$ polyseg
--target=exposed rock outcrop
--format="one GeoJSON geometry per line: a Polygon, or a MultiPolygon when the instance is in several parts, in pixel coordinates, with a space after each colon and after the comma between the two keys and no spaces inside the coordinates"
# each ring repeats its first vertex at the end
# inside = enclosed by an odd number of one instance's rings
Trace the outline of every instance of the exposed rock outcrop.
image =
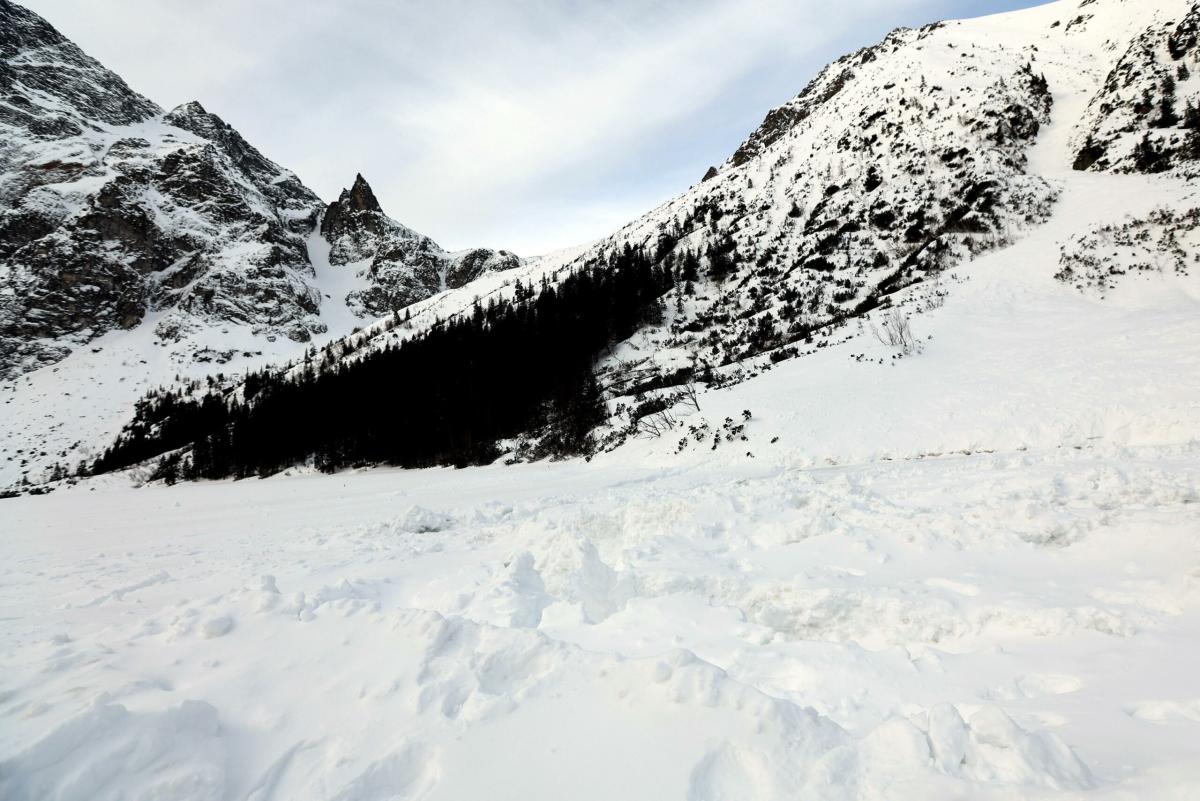
{"type": "Polygon", "coordinates": [[[89,57],[37,16],[7,0],[0,0],[0,200],[0,376],[12,375],[60,359],[73,348],[111,330],[135,327],[152,311],[165,313],[156,326],[160,336],[169,339],[214,323],[236,323],[265,336],[282,335],[302,342],[323,327],[317,316],[320,294],[314,287],[305,241],[319,214],[322,202],[292,174],[265,158],[228,125],[195,102],[166,113],[89,57]]]}
{"type": "Polygon", "coordinates": [[[1154,173],[1173,171],[1188,175],[1200,175],[1200,46],[1197,41],[1200,24],[1200,6],[1193,4],[1183,16],[1154,23],[1130,43],[1091,102],[1076,141],[1077,155],[1074,166],[1078,170],[1154,173]]]}
{"type": "Polygon", "coordinates": [[[446,252],[432,240],[394,221],[385,214],[366,180],[359,174],[353,185],[342,192],[338,200],[328,206],[320,230],[331,246],[330,261],[333,266],[361,271],[369,286],[365,289],[355,291],[346,301],[361,316],[382,316],[447,289],[459,287],[489,271],[512,269],[521,263],[516,256],[505,251],[477,249],[454,253],[446,252]]]}
{"type": "Polygon", "coordinates": [[[504,251],[475,250],[454,254],[387,217],[362,177],[325,211],[321,230],[331,243],[332,264],[362,270],[360,288],[341,298],[320,286],[308,246],[325,204],[292,173],[269,160],[223,120],[193,101],[166,113],[83,52],[35,14],[7,0],[0,0],[0,379],[58,361],[79,346],[113,330],[135,328],[153,314],[156,335],[165,342],[192,336],[197,354],[205,352],[205,331],[236,326],[254,336],[303,342],[326,330],[321,303],[348,304],[359,318],[377,317],[493,270],[515,267],[520,260],[504,251]]]}

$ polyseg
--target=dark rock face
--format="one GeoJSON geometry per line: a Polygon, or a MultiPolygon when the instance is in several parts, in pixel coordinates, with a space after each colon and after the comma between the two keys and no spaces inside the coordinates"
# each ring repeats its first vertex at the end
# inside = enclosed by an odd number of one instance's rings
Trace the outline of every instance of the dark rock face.
{"type": "Polygon", "coordinates": [[[488,249],[473,249],[455,255],[448,271],[446,282],[449,289],[463,286],[488,272],[494,272],[512,269],[520,265],[520,259],[513,254],[502,250],[496,251],[488,249]]]}
{"type": "Polygon", "coordinates": [[[60,138],[78,134],[81,126],[92,120],[110,125],[128,125],[146,120],[162,112],[157,105],[132,91],[120,78],[89,57],[37,15],[7,0],[0,0],[0,90],[6,97],[0,108],[0,124],[10,125],[24,123],[37,135],[47,138],[60,138]],[[34,93],[57,100],[57,113],[47,114],[43,101],[30,98],[34,93]]]}
{"type": "Polygon", "coordinates": [[[150,312],[158,313],[155,335],[170,342],[232,324],[264,337],[283,336],[302,343],[326,328],[319,318],[321,296],[307,244],[320,220],[335,265],[359,264],[365,287],[342,299],[361,317],[380,316],[490,271],[518,265],[512,254],[482,250],[455,255],[387,217],[362,177],[321,215],[323,204],[296,176],[265,157],[228,124],[195,101],[165,113],[71,43],[41,18],[7,0],[0,0],[0,380],[63,358],[75,348],[110,331],[138,327],[150,312]]]}
{"type": "Polygon", "coordinates": [[[348,232],[355,224],[355,216],[365,212],[383,214],[382,208],[366,180],[359,174],[350,190],[344,190],[338,201],[330,205],[322,222],[322,235],[331,240],[348,232]]]}
{"type": "Polygon", "coordinates": [[[331,244],[330,263],[337,267],[360,270],[370,286],[352,293],[346,302],[361,316],[380,317],[448,289],[459,287],[487,272],[510,269],[520,265],[520,260],[509,252],[477,249],[455,254],[447,253],[432,240],[394,221],[385,214],[366,180],[359,174],[352,187],[343,191],[338,199],[327,208],[321,224],[321,233],[331,244]]]}
{"type": "Polygon", "coordinates": [[[1156,23],[1134,39],[1109,74],[1101,90],[1092,98],[1076,144],[1076,170],[1155,173],[1171,171],[1192,176],[1200,174],[1200,110],[1200,91],[1191,73],[1200,68],[1197,40],[1200,29],[1200,5],[1193,4],[1177,19],[1156,23]]]}
{"type": "Polygon", "coordinates": [[[61,359],[73,348],[109,331],[135,327],[150,310],[167,312],[156,332],[169,339],[218,323],[249,325],[257,335],[283,335],[302,342],[324,327],[317,318],[320,294],[313,286],[306,240],[319,215],[322,202],[293,175],[264,157],[227,124],[195,102],[166,113],[78,49],[38,16],[5,0],[0,0],[0,283],[0,378],[61,359]]]}

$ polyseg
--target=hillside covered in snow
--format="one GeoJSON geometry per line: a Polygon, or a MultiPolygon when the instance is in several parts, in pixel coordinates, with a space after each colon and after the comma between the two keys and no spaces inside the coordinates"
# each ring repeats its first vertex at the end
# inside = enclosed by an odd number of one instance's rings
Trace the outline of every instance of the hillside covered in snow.
{"type": "MultiPolygon", "coordinates": [[[[592,246],[471,281],[292,362],[254,375],[250,394],[235,375],[215,386],[181,385],[145,398],[138,416],[95,469],[125,468],[152,455],[175,452],[162,475],[225,476],[267,472],[304,463],[331,467],[384,462],[400,465],[487,463],[506,451],[516,459],[568,452],[588,455],[644,436],[686,450],[689,439],[728,436],[715,429],[691,431],[682,418],[700,393],[730,386],[838,343],[879,339],[893,347],[888,363],[922,351],[920,319],[953,297],[962,267],[1027,240],[1040,241],[1060,262],[1045,275],[1091,292],[1130,272],[1167,272],[1191,293],[1196,230],[1195,204],[1189,181],[1200,135],[1192,82],[1194,8],[1172,0],[1135,4],[1114,1],[1088,4],[1085,15],[1067,3],[1055,3],[1019,14],[904,29],[827,67],[792,101],[774,110],[731,157],[687,192],[592,246]],[[594,364],[593,376],[531,392],[513,414],[517,389],[539,385],[524,372],[577,361],[594,364]],[[1130,214],[1085,227],[1084,196],[1100,187],[1125,194],[1130,214]],[[1158,162],[1079,161],[1101,144],[1114,159],[1124,146],[1172,153],[1158,162]],[[297,411],[310,403],[329,410],[348,430],[306,426],[297,411]],[[619,276],[641,288],[614,304],[606,277],[619,276]],[[1100,135],[1099,113],[1123,122],[1119,140],[1100,135]],[[591,418],[593,378],[607,406],[603,425],[591,418]],[[507,376],[515,380],[507,395],[485,392],[507,376]],[[1048,221],[1066,216],[1076,229],[1064,234],[1048,221]],[[594,428],[589,443],[560,429],[594,428]],[[635,310],[638,325],[613,324],[635,310]],[[420,433],[404,434],[412,419],[423,421],[420,433]],[[190,455],[198,446],[205,455],[202,469],[190,455]],[[426,392],[405,391],[418,376],[426,392]]],[[[401,229],[366,226],[370,248],[421,251],[424,240],[401,229]]],[[[337,240],[347,259],[371,256],[354,234],[337,240]]],[[[338,202],[367,208],[375,203],[364,183],[338,202]]],[[[430,254],[428,272],[454,273],[430,254]]],[[[392,270],[378,256],[371,269],[392,270]]]]}

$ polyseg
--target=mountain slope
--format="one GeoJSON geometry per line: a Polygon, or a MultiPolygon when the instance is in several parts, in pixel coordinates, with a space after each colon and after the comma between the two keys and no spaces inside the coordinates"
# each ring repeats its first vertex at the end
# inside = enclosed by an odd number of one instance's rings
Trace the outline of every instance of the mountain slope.
{"type": "MultiPolygon", "coordinates": [[[[1200,251],[1200,187],[1185,174],[1072,168],[1094,99],[1133,38],[1187,10],[1185,3],[1073,1],[941,28],[995,47],[1032,48],[1053,107],[1023,149],[1022,181],[1048,186],[1056,198],[1042,224],[1013,228],[1011,245],[991,248],[888,296],[893,304],[848,321],[801,358],[756,357],[712,372],[746,379],[699,389],[698,409],[679,401],[672,434],[637,437],[592,459],[457,469],[348,471],[319,476],[302,466],[270,479],[129,487],[144,471],[90,478],[47,497],[0,500],[0,797],[23,799],[120,797],[459,801],[505,793],[525,799],[736,799],[1072,801],[1189,800],[1200,794],[1200,715],[1194,667],[1200,657],[1200,251]],[[909,352],[875,341],[869,326],[894,309],[908,316],[921,348],[909,352]]],[[[350,361],[458,315],[471,321],[475,298],[524,297],[545,278],[561,286],[579,251],[526,263],[416,303],[407,322],[389,317],[293,366],[292,375],[350,361]]],[[[612,395],[621,392],[619,359],[659,368],[654,324],[600,361],[612,395]]],[[[87,392],[70,359],[26,379],[61,379],[60,391],[87,392]]],[[[502,380],[465,398],[476,418],[509,389],[502,380]]],[[[329,409],[300,396],[294,402],[312,428],[326,423],[329,409]]],[[[243,398],[249,385],[228,377],[212,382],[243,398]]],[[[437,420],[402,420],[428,437],[437,420]]],[[[697,277],[696,297],[715,292],[713,280],[697,277]]],[[[401,391],[420,393],[426,376],[415,374],[401,391]]]]}
{"type": "Polygon", "coordinates": [[[113,329],[133,329],[152,311],[168,312],[155,333],[168,341],[215,323],[240,323],[263,335],[284,335],[301,342],[322,329],[317,317],[320,296],[313,290],[304,240],[319,214],[320,200],[293,175],[266,159],[229,126],[194,102],[164,114],[31,13],[5,0],[0,7],[5,84],[4,147],[0,152],[0,375],[10,377],[64,357],[69,351],[113,329]]]}
{"type": "MultiPolygon", "coordinates": [[[[1028,153],[1051,118],[1070,151],[1069,169],[1099,116],[1122,128],[1142,95],[1105,99],[1114,78],[1142,41],[1166,31],[1186,31],[1195,9],[1183,0],[1094,0],[1081,9],[1072,2],[1059,2],[1017,13],[896,31],[881,43],[846,56],[822,71],[798,97],[772,112],[727,161],[686,192],[589,247],[539,260],[503,282],[487,281],[460,297],[511,295],[516,281],[561,276],[574,269],[602,264],[627,247],[642,250],[689,278],[666,300],[666,325],[644,332],[620,357],[625,370],[665,373],[697,367],[734,381],[759,354],[783,357],[812,351],[850,320],[919,295],[935,301],[946,290],[938,278],[981,254],[1012,243],[1049,218],[1062,183],[1028,167],[1028,153]],[[1050,71],[1084,101],[1062,111],[1045,81],[1050,71]]],[[[432,318],[470,309],[453,293],[428,306],[432,318]]],[[[1182,113],[1188,96],[1181,84],[1176,102],[1182,113]]],[[[1194,59],[1194,52],[1173,63],[1173,70],[1194,59]]],[[[370,336],[357,335],[354,351],[370,336]]]]}
{"type": "MultiPolygon", "coordinates": [[[[1125,53],[1154,31],[1186,25],[1195,8],[1173,0],[1134,3],[1110,0],[1089,3],[1083,17],[1073,3],[1056,3],[1010,16],[944,23],[893,33],[878,45],[847,56],[825,69],[797,98],[775,110],[726,163],[686,193],[627,226],[597,246],[597,255],[625,246],[701,254],[711,276],[712,254],[729,253],[738,268],[677,302],[668,325],[625,355],[628,365],[663,370],[696,363],[723,366],[733,375],[746,357],[780,348],[805,353],[846,319],[903,299],[896,291],[916,283],[915,294],[939,295],[945,288],[925,284],[970,259],[1016,240],[1048,218],[1062,186],[1029,168],[1028,151],[1057,110],[1045,75],[1065,67],[1073,80],[1111,84],[1125,53]]],[[[1105,101],[1099,83],[1085,122],[1070,108],[1059,123],[1082,131],[1103,108],[1106,121],[1118,120],[1130,102],[1105,101]]]]}
{"type": "Polygon", "coordinates": [[[321,222],[321,234],[331,245],[329,262],[339,268],[363,271],[368,286],[349,295],[347,302],[360,316],[379,318],[451,288],[459,288],[486,272],[508,270],[518,266],[519,260],[511,252],[480,249],[450,255],[430,239],[394,221],[386,215],[366,180],[360,174],[350,189],[343,190],[338,200],[330,204],[321,222]]]}
{"type": "MultiPolygon", "coordinates": [[[[1159,173],[1169,171],[1195,176],[1200,170],[1200,76],[1193,77],[1192,71],[1199,61],[1197,36],[1200,29],[1200,7],[1192,5],[1185,15],[1161,18],[1132,40],[1092,100],[1075,140],[1078,153],[1075,163],[1077,169],[1159,173]]],[[[1091,15],[1079,18],[1087,25],[1091,15]]]]}
{"type": "MultiPolygon", "coordinates": [[[[560,286],[565,275],[634,263],[671,275],[660,314],[631,338],[611,340],[596,367],[610,402],[609,446],[633,435],[654,437],[679,427],[669,408],[687,399],[675,388],[692,381],[708,391],[755,376],[790,357],[813,354],[838,342],[864,339],[868,328],[902,326],[906,334],[891,362],[922,349],[905,317],[939,308],[954,291],[958,268],[1038,231],[1074,180],[1072,144],[1084,124],[1085,108],[1145,25],[1154,30],[1182,19],[1190,6],[1174,0],[1136,6],[1112,0],[1089,4],[1090,16],[1078,19],[1071,4],[1055,4],[1022,13],[895,32],[879,45],[848,56],[827,69],[793,102],[774,112],[726,164],[688,192],[578,255],[541,260],[511,274],[491,277],[410,308],[404,326],[392,319],[323,349],[319,360],[276,370],[280,388],[294,380],[336,394],[337,382],[351,383],[330,366],[362,362],[362,375],[392,356],[382,351],[408,338],[455,339],[440,321],[456,313],[488,330],[496,301],[517,298],[517,315],[586,316],[592,309],[570,308],[555,291],[532,297],[535,285],[560,286]]],[[[1137,186],[1141,215],[1159,202],[1184,212],[1190,197],[1177,177],[1137,186]]],[[[1052,252],[1069,245],[1062,229],[1055,227],[1052,252]]],[[[496,402],[482,398],[476,408],[485,420],[496,402]]],[[[1185,232],[1179,246],[1189,259],[1194,240],[1185,232]]],[[[453,377],[466,385],[483,380],[481,373],[453,377]]],[[[340,453],[332,464],[354,463],[355,453],[340,453]]],[[[1065,263],[1044,276],[1066,280],[1065,263]]],[[[1082,217],[1068,236],[1087,235],[1082,217]]],[[[444,369],[473,370],[469,358],[444,369]]],[[[447,440],[466,426],[448,422],[447,440]]],[[[669,447],[687,448],[687,440],[670,439],[669,447]]],[[[359,394],[347,392],[344,400],[352,406],[359,394]]],[[[1179,230],[1192,223],[1185,212],[1179,230]]],[[[421,373],[435,384],[440,375],[421,373]]]]}
{"type": "MultiPolygon", "coordinates": [[[[40,471],[48,462],[112,436],[141,392],[179,376],[203,376],[211,370],[236,371],[297,356],[308,347],[344,335],[372,318],[488,271],[511,268],[520,262],[512,254],[482,250],[449,255],[427,238],[412,234],[418,248],[369,246],[381,256],[371,265],[345,262],[344,240],[331,244],[320,233],[325,204],[292,173],[271,161],[221,119],[193,101],[166,113],[85,54],[38,16],[7,0],[0,0],[0,392],[6,412],[0,421],[0,485],[40,471]]],[[[408,231],[376,210],[375,222],[383,232],[408,231]]]]}

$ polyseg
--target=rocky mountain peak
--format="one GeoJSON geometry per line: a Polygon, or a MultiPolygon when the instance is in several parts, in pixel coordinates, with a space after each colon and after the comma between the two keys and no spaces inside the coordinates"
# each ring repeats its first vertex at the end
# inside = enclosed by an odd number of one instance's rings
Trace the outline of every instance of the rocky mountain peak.
{"type": "Polygon", "coordinates": [[[191,119],[195,119],[208,117],[209,113],[199,101],[191,101],[176,107],[169,112],[166,117],[173,125],[191,119]]]}
{"type": "Polygon", "coordinates": [[[361,214],[384,215],[383,209],[367,180],[359,172],[350,188],[343,188],[338,199],[328,206],[323,224],[322,233],[331,238],[347,232],[352,225],[361,226],[365,224],[380,227],[378,222],[369,222],[361,220],[354,222],[354,218],[361,214]]]}
{"type": "Polygon", "coordinates": [[[521,264],[517,257],[507,252],[478,249],[455,254],[448,253],[430,238],[410,229],[387,216],[366,179],[359,173],[351,187],[342,191],[338,199],[327,207],[321,226],[321,233],[330,244],[330,264],[339,267],[355,266],[369,284],[368,288],[354,292],[346,300],[358,315],[379,317],[450,288],[456,288],[488,271],[510,269],[521,264]]]}
{"type": "Polygon", "coordinates": [[[368,182],[360,173],[357,177],[351,189],[343,193],[343,203],[348,203],[351,210],[358,211],[372,211],[382,213],[382,208],[368,182]]]}
{"type": "Polygon", "coordinates": [[[274,163],[253,146],[231,125],[195,100],[175,108],[163,118],[166,123],[189,132],[212,144],[245,175],[250,178],[255,188],[261,192],[282,212],[281,217],[286,225],[297,235],[306,236],[314,227],[321,200],[301,182],[297,176],[274,163]]]}
{"type": "Polygon", "coordinates": [[[320,227],[320,233],[336,246],[338,241],[354,240],[353,254],[347,254],[346,261],[357,261],[366,257],[365,248],[371,248],[373,242],[394,237],[402,239],[413,239],[420,236],[387,216],[366,179],[360,174],[356,175],[352,187],[343,190],[339,197],[325,209],[325,216],[320,227]]]}

